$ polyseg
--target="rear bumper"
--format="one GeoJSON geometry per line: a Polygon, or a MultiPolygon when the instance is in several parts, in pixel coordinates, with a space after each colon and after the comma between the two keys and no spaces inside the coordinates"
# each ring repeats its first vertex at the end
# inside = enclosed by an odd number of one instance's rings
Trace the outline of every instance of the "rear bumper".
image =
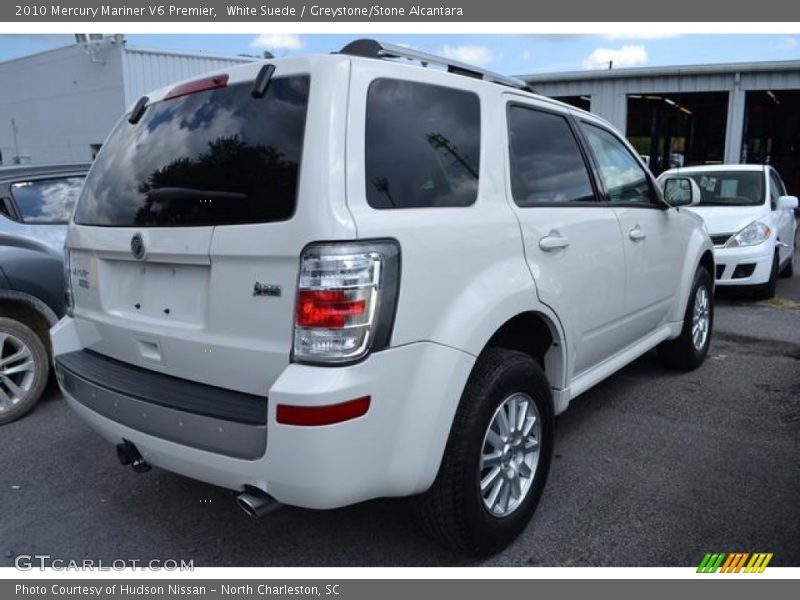
{"type": "MultiPolygon", "coordinates": [[[[124,439],[131,441],[149,464],[237,491],[247,486],[259,487],[283,503],[311,508],[334,508],[382,496],[404,496],[424,491],[435,479],[460,396],[474,362],[474,357],[458,350],[425,341],[377,352],[361,363],[343,367],[318,367],[290,364],[269,390],[265,429],[260,435],[267,448],[259,457],[233,456],[228,445],[241,431],[231,427],[231,422],[210,423],[224,429],[199,441],[196,435],[177,439],[173,431],[147,429],[140,420],[126,420],[103,404],[140,399],[114,391],[123,398],[101,394],[103,398],[85,399],[108,387],[99,381],[90,382],[94,388],[76,389],[60,381],[64,393],[74,411],[113,444],[124,439]],[[317,427],[304,427],[279,424],[274,418],[277,404],[310,406],[334,404],[364,396],[372,397],[368,414],[347,422],[317,427]]],[[[63,318],[51,331],[57,364],[60,355],[82,350],[71,318],[63,318]]],[[[194,413],[168,408],[178,413],[167,416],[177,419],[194,413]]],[[[131,404],[132,411],[160,406],[150,403],[146,406],[131,404]]],[[[251,428],[259,427],[253,423],[240,425],[251,428]]]]}
{"type": "Polygon", "coordinates": [[[774,243],[766,242],[757,246],[737,248],[714,248],[714,257],[717,271],[716,276],[716,286],[744,286],[765,284],[769,281],[774,253],[774,243]]]}
{"type": "Polygon", "coordinates": [[[57,378],[62,390],[74,400],[96,413],[128,427],[167,440],[237,458],[254,459],[263,456],[266,448],[267,399],[179,379],[134,366],[83,350],[57,355],[54,360],[57,378]]]}

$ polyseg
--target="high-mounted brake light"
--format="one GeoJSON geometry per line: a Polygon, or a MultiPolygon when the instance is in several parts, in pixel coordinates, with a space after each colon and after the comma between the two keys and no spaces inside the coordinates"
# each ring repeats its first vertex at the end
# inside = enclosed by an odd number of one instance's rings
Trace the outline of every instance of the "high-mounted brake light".
{"type": "Polygon", "coordinates": [[[296,305],[293,357],[295,361],[315,363],[343,363],[360,359],[370,351],[386,347],[389,342],[393,323],[399,283],[400,252],[396,241],[380,240],[372,242],[362,242],[314,244],[306,248],[301,258],[296,305]]]}
{"type": "Polygon", "coordinates": [[[164,98],[164,100],[168,100],[198,92],[226,87],[228,82],[229,75],[224,73],[210,77],[189,82],[177,86],[170,90],[164,98]]]}

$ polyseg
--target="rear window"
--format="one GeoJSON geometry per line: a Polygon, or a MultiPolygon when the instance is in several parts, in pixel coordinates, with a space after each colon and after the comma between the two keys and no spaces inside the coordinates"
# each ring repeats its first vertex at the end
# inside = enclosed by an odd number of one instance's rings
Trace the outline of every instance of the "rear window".
{"type": "Polygon", "coordinates": [[[20,213],[21,220],[25,223],[32,224],[64,224],[68,222],[84,182],[84,176],[74,176],[17,182],[11,185],[11,195],[20,213]]]}
{"type": "Polygon", "coordinates": [[[376,79],[369,87],[367,103],[365,160],[367,199],[370,206],[377,209],[468,206],[477,199],[480,150],[480,104],[477,94],[451,88],[414,82],[388,79],[376,79]]]}
{"type": "Polygon", "coordinates": [[[290,219],[295,209],[310,81],[306,75],[272,79],[264,97],[256,99],[250,95],[251,83],[238,84],[158,102],[148,107],[138,124],[130,124],[126,118],[118,124],[101,150],[89,175],[75,213],[75,222],[86,225],[168,227],[218,225],[271,222],[290,219]]]}

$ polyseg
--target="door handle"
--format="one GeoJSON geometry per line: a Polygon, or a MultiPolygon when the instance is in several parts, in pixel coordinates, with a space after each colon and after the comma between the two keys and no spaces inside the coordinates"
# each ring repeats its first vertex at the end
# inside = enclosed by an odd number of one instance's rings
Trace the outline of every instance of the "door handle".
{"type": "Polygon", "coordinates": [[[636,242],[644,240],[647,236],[645,232],[637,225],[629,231],[629,237],[632,241],[636,242]]]}
{"type": "Polygon", "coordinates": [[[552,232],[539,240],[539,246],[541,250],[550,252],[568,247],[570,242],[568,238],[562,236],[556,232],[552,232]]]}

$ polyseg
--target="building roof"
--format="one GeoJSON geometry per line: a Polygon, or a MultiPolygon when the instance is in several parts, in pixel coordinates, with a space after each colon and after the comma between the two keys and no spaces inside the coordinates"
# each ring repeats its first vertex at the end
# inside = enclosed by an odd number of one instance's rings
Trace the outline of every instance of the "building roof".
{"type": "Polygon", "coordinates": [[[623,78],[662,77],[680,75],[694,75],[755,72],[795,71],[800,72],[800,60],[790,60],[788,61],[773,61],[685,65],[594,70],[547,73],[538,73],[516,76],[532,84],[562,81],[591,80],[618,79],[623,78]]]}
{"type": "Polygon", "coordinates": [[[170,57],[199,58],[244,63],[261,60],[259,57],[232,55],[223,55],[212,53],[166,50],[153,48],[128,45],[127,41],[124,36],[109,36],[101,40],[84,43],[75,43],[48,49],[0,61],[0,65],[28,59],[49,54],[60,53],[82,46],[88,48],[103,44],[111,46],[120,45],[125,53],[156,55],[170,57]]]}
{"type": "Polygon", "coordinates": [[[88,162],[71,162],[69,163],[57,163],[31,164],[0,166],[0,180],[17,179],[21,177],[34,177],[87,172],[92,164],[88,162]]]}
{"type": "Polygon", "coordinates": [[[149,54],[154,55],[177,57],[199,58],[246,63],[262,60],[264,60],[258,57],[235,55],[225,55],[202,52],[192,52],[169,50],[136,46],[131,46],[126,43],[124,46],[125,51],[129,53],[149,54]]]}

